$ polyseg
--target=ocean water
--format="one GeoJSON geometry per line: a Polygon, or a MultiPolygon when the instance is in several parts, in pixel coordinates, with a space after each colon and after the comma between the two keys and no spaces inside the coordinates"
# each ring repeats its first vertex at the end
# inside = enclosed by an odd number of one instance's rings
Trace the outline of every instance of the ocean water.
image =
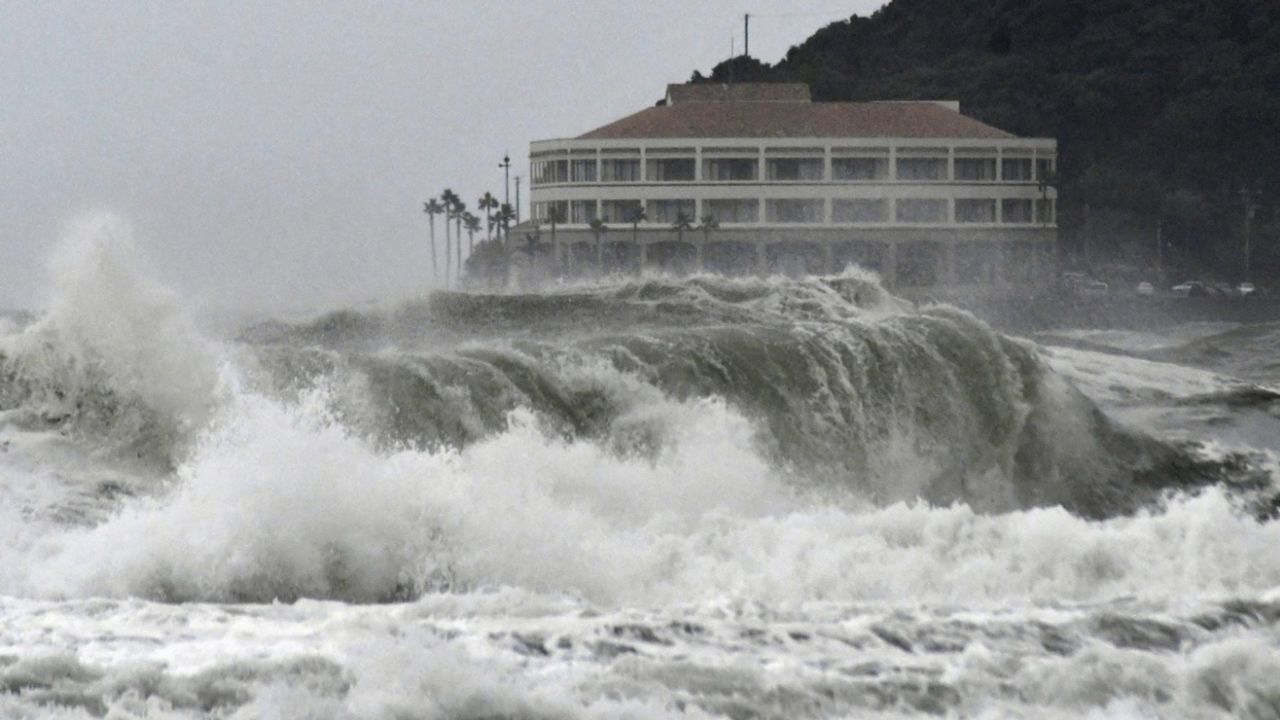
{"type": "Polygon", "coordinates": [[[47,312],[0,319],[0,718],[889,718],[927,716],[995,718],[1280,718],[1279,379],[1271,351],[1280,331],[1270,326],[1183,327],[1135,335],[1078,331],[1068,344],[1005,337],[959,309],[904,303],[856,270],[829,279],[632,279],[529,295],[436,294],[421,301],[247,324],[230,333],[198,332],[181,300],[142,272],[123,226],[101,217],[73,231],[53,264],[47,312]]]}

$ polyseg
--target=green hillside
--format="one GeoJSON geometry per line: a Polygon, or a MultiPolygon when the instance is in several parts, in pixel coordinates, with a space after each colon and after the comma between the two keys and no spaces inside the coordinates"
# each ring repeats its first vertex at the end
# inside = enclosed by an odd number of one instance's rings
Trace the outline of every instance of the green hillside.
{"type": "Polygon", "coordinates": [[[1154,260],[1157,223],[1163,225],[1167,263],[1184,266],[1182,271],[1242,275],[1246,187],[1259,208],[1252,223],[1254,277],[1265,280],[1280,274],[1280,230],[1274,209],[1280,201],[1280,1],[1260,0],[895,0],[869,18],[854,17],[825,27],[794,48],[774,67],[739,57],[693,79],[809,82],[816,100],[959,99],[965,113],[1018,134],[1059,138],[1062,239],[1068,262],[1080,262],[1086,251],[1092,263],[1121,261],[1144,267],[1154,260]]]}

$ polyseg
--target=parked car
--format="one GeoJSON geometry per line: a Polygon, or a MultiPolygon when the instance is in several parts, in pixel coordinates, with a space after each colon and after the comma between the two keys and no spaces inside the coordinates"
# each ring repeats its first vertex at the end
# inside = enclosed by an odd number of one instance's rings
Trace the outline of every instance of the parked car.
{"type": "Polygon", "coordinates": [[[1151,296],[1155,294],[1155,289],[1151,282],[1139,282],[1136,288],[1136,293],[1141,296],[1151,296]]]}
{"type": "Polygon", "coordinates": [[[1061,276],[1062,284],[1066,288],[1074,290],[1084,284],[1088,278],[1086,274],[1082,272],[1063,272],[1061,276]]]}
{"type": "Polygon", "coordinates": [[[1209,293],[1203,282],[1197,281],[1187,281],[1171,288],[1171,291],[1176,295],[1184,297],[1197,296],[1207,296],[1209,293]]]}
{"type": "Polygon", "coordinates": [[[1106,283],[1095,279],[1089,278],[1076,288],[1076,292],[1082,295],[1089,296],[1098,296],[1108,294],[1110,286],[1106,283]]]}
{"type": "Polygon", "coordinates": [[[1253,295],[1257,292],[1256,286],[1249,282],[1242,282],[1237,287],[1237,294],[1242,297],[1253,295]]]}
{"type": "Polygon", "coordinates": [[[1108,284],[1093,278],[1082,272],[1063,272],[1062,277],[1062,283],[1067,290],[1080,295],[1106,295],[1109,291],[1108,284]]]}

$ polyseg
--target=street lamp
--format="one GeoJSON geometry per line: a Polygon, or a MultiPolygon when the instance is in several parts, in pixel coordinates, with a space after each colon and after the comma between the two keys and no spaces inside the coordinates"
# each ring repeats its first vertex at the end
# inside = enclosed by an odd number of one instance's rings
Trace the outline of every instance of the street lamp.
{"type": "Polygon", "coordinates": [[[510,190],[509,169],[511,165],[509,157],[510,156],[504,155],[503,161],[498,167],[504,170],[504,203],[510,204],[510,190]]]}

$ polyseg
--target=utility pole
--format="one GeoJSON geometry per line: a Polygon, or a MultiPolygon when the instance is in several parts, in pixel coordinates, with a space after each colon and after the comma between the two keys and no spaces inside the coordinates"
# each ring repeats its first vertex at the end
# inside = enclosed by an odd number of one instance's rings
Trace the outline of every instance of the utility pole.
{"type": "Polygon", "coordinates": [[[504,203],[510,204],[510,182],[509,175],[510,161],[509,156],[504,155],[503,161],[498,167],[504,170],[504,203]]]}
{"type": "Polygon", "coordinates": [[[749,57],[749,14],[744,14],[744,51],[743,55],[749,57]]]}
{"type": "Polygon", "coordinates": [[[515,178],[516,198],[516,202],[514,207],[515,211],[515,218],[517,225],[520,223],[520,191],[521,177],[517,175],[515,178]]]}

